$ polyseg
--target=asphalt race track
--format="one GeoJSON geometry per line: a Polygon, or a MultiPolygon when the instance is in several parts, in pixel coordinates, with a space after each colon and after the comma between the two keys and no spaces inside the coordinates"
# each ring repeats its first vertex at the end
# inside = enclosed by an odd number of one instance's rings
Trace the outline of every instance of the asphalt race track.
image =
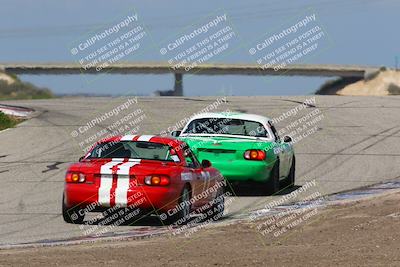
{"type": "MultiPolygon", "coordinates": [[[[79,144],[90,136],[112,124],[120,118],[136,109],[140,109],[146,117],[139,124],[139,132],[157,134],[210,104],[216,101],[216,97],[175,97],[167,98],[143,97],[119,115],[103,121],[75,138],[70,133],[85,124],[125,102],[129,98],[66,98],[50,100],[8,101],[3,103],[36,109],[33,117],[14,128],[0,132],[0,245],[14,244],[44,240],[82,237],[83,233],[79,226],[64,223],[61,214],[61,201],[65,171],[69,163],[79,160],[77,159],[84,154],[79,144]]],[[[317,131],[294,144],[297,158],[296,184],[300,186],[315,179],[316,183],[314,190],[324,195],[372,184],[400,177],[400,97],[392,96],[376,97],[316,96],[316,104],[307,108],[277,124],[278,130],[318,108],[323,117],[317,124],[317,131]]],[[[227,97],[227,103],[220,105],[218,109],[262,114],[271,117],[276,117],[314,96],[290,97],[271,97],[227,97]]],[[[261,208],[267,203],[282,196],[262,196],[254,194],[251,186],[234,192],[239,196],[234,197],[227,208],[226,220],[242,216],[252,210],[261,208]]],[[[115,228],[112,232],[127,231],[144,226],[122,226],[115,228]]],[[[154,230],[162,227],[155,225],[154,230]]]]}

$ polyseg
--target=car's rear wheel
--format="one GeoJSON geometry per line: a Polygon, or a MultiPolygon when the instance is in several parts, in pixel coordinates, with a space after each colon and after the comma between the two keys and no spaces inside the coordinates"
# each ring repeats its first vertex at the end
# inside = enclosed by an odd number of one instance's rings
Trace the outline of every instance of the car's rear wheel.
{"type": "Polygon", "coordinates": [[[67,208],[65,202],[65,197],[63,194],[62,205],[62,215],[65,222],[70,223],[76,224],[80,224],[83,222],[84,218],[84,213],[82,216],[80,210],[80,208],[79,207],[71,208],[67,208]]]}
{"type": "Polygon", "coordinates": [[[188,187],[189,186],[185,186],[181,193],[181,195],[177,206],[178,212],[173,215],[169,216],[167,221],[170,225],[175,223],[179,225],[183,225],[187,223],[189,221],[190,217],[191,208],[190,199],[190,191],[188,187]]]}
{"type": "Polygon", "coordinates": [[[293,156],[293,158],[289,173],[288,177],[285,180],[284,187],[287,188],[293,187],[295,183],[295,156],[293,156]]]}
{"type": "Polygon", "coordinates": [[[264,192],[265,192],[270,195],[272,195],[277,192],[279,191],[279,161],[277,161],[271,171],[270,176],[265,185],[264,186],[264,192]]]}

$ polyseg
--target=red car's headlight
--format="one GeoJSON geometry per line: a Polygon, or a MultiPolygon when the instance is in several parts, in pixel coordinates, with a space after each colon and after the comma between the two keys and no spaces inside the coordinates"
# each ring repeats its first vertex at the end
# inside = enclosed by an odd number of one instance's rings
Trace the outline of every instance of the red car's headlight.
{"type": "Polygon", "coordinates": [[[144,182],[146,185],[159,186],[166,186],[170,184],[170,179],[168,176],[162,175],[153,175],[151,176],[146,176],[144,180],[144,182]]]}
{"type": "Polygon", "coordinates": [[[261,150],[246,150],[244,154],[244,158],[248,160],[264,160],[266,158],[266,154],[265,151],[261,150]]]}
{"type": "Polygon", "coordinates": [[[86,178],[84,174],[83,173],[75,172],[67,172],[65,179],[66,182],[69,183],[84,183],[86,180],[86,178]]]}

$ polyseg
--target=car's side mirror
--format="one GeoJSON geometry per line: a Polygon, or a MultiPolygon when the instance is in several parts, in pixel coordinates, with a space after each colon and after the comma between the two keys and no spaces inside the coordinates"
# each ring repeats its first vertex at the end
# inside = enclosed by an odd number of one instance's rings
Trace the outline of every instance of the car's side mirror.
{"type": "Polygon", "coordinates": [[[292,138],[289,136],[284,136],[283,140],[285,143],[289,143],[292,142],[292,138]]]}
{"type": "Polygon", "coordinates": [[[171,133],[171,136],[175,137],[179,137],[182,131],[178,131],[180,130],[176,131],[172,131],[171,133]]]}
{"type": "Polygon", "coordinates": [[[84,156],[83,156],[79,158],[79,162],[81,162],[84,158],[84,156]]]}
{"type": "Polygon", "coordinates": [[[211,167],[212,164],[211,163],[209,160],[202,160],[201,164],[202,168],[206,168],[211,167]]]}

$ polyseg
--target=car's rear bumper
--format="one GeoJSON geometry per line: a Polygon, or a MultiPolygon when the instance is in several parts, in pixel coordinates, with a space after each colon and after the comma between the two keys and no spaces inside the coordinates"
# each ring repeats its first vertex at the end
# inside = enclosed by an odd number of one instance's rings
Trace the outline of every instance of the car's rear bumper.
{"type": "Polygon", "coordinates": [[[237,160],[236,160],[232,161],[212,161],[213,167],[217,168],[228,181],[251,181],[264,182],[268,180],[270,176],[271,171],[273,167],[273,163],[269,163],[264,161],[237,160]]]}
{"type": "Polygon", "coordinates": [[[98,187],[93,184],[83,184],[67,183],[64,190],[65,204],[67,208],[71,208],[76,207],[85,208],[87,212],[106,209],[105,208],[117,206],[121,207],[129,207],[127,206],[138,208],[145,210],[152,210],[164,212],[174,208],[177,205],[181,191],[171,186],[164,187],[150,186],[137,186],[133,189],[129,189],[127,193],[126,201],[120,202],[116,200],[115,193],[111,192],[110,202],[99,201],[98,187]]]}

